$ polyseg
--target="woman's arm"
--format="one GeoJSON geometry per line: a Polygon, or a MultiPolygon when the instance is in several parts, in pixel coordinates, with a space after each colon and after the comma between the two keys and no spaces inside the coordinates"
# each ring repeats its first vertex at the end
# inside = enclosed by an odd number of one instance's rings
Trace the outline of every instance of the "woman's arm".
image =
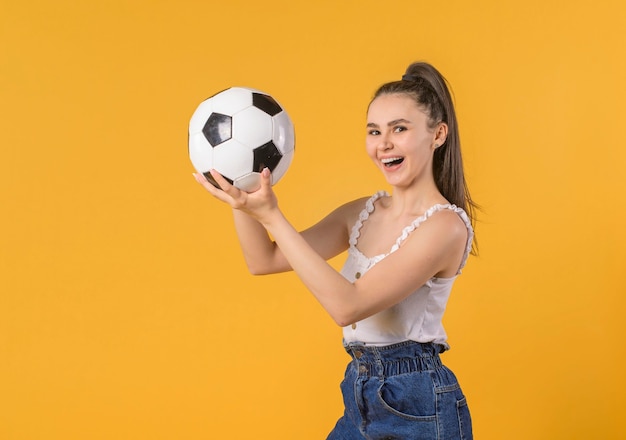
{"type": "Polygon", "coordinates": [[[434,276],[453,267],[458,268],[464,252],[467,238],[467,229],[456,213],[449,211],[438,212],[411,234],[400,249],[384,258],[353,283],[351,283],[318,256],[297,233],[279,211],[262,222],[274,238],[295,271],[303,282],[339,326],[345,326],[366,318],[399,303],[434,276]]]}
{"type": "Polygon", "coordinates": [[[290,266],[280,251],[275,242],[271,240],[266,230],[258,221],[241,211],[233,209],[234,222],[236,231],[245,261],[249,271],[254,275],[259,275],[283,272],[290,270],[290,266]]]}
{"type": "Polygon", "coordinates": [[[338,325],[345,326],[384,310],[404,299],[435,275],[460,264],[467,238],[467,230],[458,216],[450,211],[439,212],[413,232],[401,248],[378,263],[354,283],[349,282],[331,266],[324,259],[306,239],[304,235],[297,232],[280,211],[275,196],[271,190],[269,172],[262,172],[262,188],[253,194],[244,193],[231,185],[217,173],[212,174],[224,191],[205,186],[215,197],[246,213],[257,221],[272,236],[286,261],[338,325]]]}
{"type": "MultiPolygon", "coordinates": [[[[276,273],[292,270],[291,265],[276,242],[272,240],[264,226],[249,215],[237,209],[233,209],[234,223],[244,258],[249,271],[255,275],[260,275],[276,273]]],[[[322,259],[327,260],[346,250],[348,246],[349,230],[349,223],[346,219],[352,209],[350,205],[345,205],[332,212],[313,226],[299,233],[305,241],[322,259]]]]}
{"type": "MultiPolygon", "coordinates": [[[[265,227],[249,214],[233,205],[233,214],[235,227],[244,258],[249,271],[255,275],[260,275],[276,273],[292,270],[290,263],[285,257],[280,248],[268,233],[265,227]]],[[[304,240],[322,259],[327,260],[339,254],[347,249],[350,229],[364,203],[364,199],[348,203],[336,209],[314,225],[300,233],[304,240]]],[[[210,192],[216,191],[212,185],[200,174],[194,174],[195,179],[210,192]]]]}

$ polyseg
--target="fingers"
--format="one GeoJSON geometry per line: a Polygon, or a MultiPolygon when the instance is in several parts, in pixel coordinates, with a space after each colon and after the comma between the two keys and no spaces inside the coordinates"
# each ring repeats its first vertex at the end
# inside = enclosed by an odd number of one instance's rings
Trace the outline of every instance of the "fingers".
{"type": "Polygon", "coordinates": [[[212,195],[217,199],[229,205],[232,208],[244,212],[264,225],[263,220],[273,213],[278,207],[276,198],[271,185],[271,172],[266,168],[260,172],[260,189],[249,193],[238,188],[233,185],[217,171],[211,170],[208,177],[200,173],[193,173],[195,180],[199,183],[212,195]],[[209,181],[214,179],[220,188],[218,188],[209,181]]]}
{"type": "Polygon", "coordinates": [[[192,173],[193,176],[197,182],[205,188],[205,189],[213,194],[214,191],[219,190],[219,188],[217,188],[210,182],[209,181],[204,174],[200,173],[192,173]]]}
{"type": "Polygon", "coordinates": [[[212,190],[226,190],[233,186],[221,175],[217,172],[213,170],[209,170],[210,176],[206,176],[205,174],[201,173],[192,173],[196,181],[212,193],[211,189],[212,190]]]}
{"type": "Polygon", "coordinates": [[[210,170],[209,171],[210,175],[223,191],[227,192],[232,188],[234,188],[234,186],[220,174],[220,173],[213,169],[212,169],[210,170]]]}
{"type": "Polygon", "coordinates": [[[212,195],[219,200],[230,205],[234,209],[242,210],[252,215],[255,212],[260,212],[264,208],[272,206],[274,198],[271,182],[271,173],[268,168],[264,168],[260,174],[260,187],[258,190],[248,193],[236,187],[218,172],[214,170],[209,170],[210,176],[208,177],[201,173],[192,173],[196,181],[200,184],[212,195]]]}
{"type": "Polygon", "coordinates": [[[215,184],[210,181],[203,173],[192,173],[196,181],[206,189],[211,194],[216,198],[224,202],[232,204],[232,195],[229,196],[228,192],[231,192],[236,189],[221,175],[213,170],[210,170],[210,176],[215,184]]]}
{"type": "Polygon", "coordinates": [[[217,187],[209,181],[206,176],[200,173],[193,173],[195,179],[212,195],[217,199],[229,205],[234,209],[247,209],[248,205],[248,194],[236,187],[218,172],[214,170],[209,170],[210,178],[220,187],[217,187]]]}
{"type": "Polygon", "coordinates": [[[261,172],[261,187],[264,191],[265,190],[269,189],[271,186],[271,173],[269,169],[270,168],[265,167],[261,172]]]}

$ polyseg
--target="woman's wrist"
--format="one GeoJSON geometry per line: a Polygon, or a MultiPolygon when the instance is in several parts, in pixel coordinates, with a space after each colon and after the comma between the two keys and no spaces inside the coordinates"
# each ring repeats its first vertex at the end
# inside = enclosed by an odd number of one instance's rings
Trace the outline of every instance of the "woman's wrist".
{"type": "Polygon", "coordinates": [[[274,229],[278,228],[281,223],[285,223],[286,219],[282,213],[280,209],[277,208],[270,210],[267,214],[257,220],[270,232],[274,229]]]}

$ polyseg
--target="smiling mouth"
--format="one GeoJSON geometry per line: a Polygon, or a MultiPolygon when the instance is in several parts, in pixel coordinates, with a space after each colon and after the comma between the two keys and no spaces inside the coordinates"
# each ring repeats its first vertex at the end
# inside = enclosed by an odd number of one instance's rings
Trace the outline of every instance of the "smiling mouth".
{"type": "Polygon", "coordinates": [[[381,159],[382,164],[386,167],[391,167],[397,165],[398,165],[403,162],[404,158],[400,157],[393,157],[391,158],[387,158],[381,159]]]}

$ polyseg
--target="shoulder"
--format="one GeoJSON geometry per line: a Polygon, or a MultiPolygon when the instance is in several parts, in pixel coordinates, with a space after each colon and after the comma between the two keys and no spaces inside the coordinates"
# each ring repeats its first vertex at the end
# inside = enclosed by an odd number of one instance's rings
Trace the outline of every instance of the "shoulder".
{"type": "Polygon", "coordinates": [[[471,230],[465,219],[464,211],[449,208],[442,204],[443,207],[437,207],[426,212],[419,223],[419,225],[412,235],[419,237],[416,241],[420,242],[419,247],[434,249],[445,254],[459,255],[463,253],[471,239],[471,230]]]}
{"type": "Polygon", "coordinates": [[[467,237],[469,231],[465,219],[466,216],[464,212],[465,211],[452,209],[444,205],[444,206],[433,207],[425,213],[424,218],[420,225],[420,229],[434,231],[439,231],[453,238],[467,237]]]}
{"type": "Polygon", "coordinates": [[[368,205],[374,206],[372,205],[381,197],[378,193],[372,196],[364,196],[347,202],[341,205],[335,209],[335,212],[341,212],[348,215],[356,215],[358,216],[360,212],[366,209],[368,205]]]}
{"type": "Polygon", "coordinates": [[[358,219],[363,211],[367,210],[368,204],[373,204],[376,199],[376,196],[365,196],[347,202],[334,209],[327,217],[344,224],[346,227],[351,228],[358,219]]]}
{"type": "Polygon", "coordinates": [[[339,216],[348,220],[354,218],[355,220],[359,217],[360,212],[364,210],[368,201],[372,197],[362,197],[347,202],[341,205],[333,211],[333,214],[339,216]]]}
{"type": "Polygon", "coordinates": [[[454,276],[461,264],[469,237],[469,232],[463,220],[455,210],[449,209],[435,209],[426,213],[413,226],[403,230],[403,237],[406,238],[397,249],[398,253],[402,252],[405,259],[419,262],[432,270],[431,276],[446,278],[454,276]]]}

